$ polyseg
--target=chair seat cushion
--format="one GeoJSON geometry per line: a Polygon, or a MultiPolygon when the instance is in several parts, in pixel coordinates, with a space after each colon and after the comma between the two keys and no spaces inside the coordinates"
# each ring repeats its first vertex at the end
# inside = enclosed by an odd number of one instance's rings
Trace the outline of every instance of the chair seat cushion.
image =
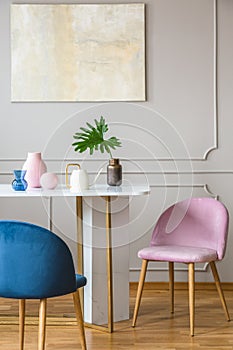
{"type": "Polygon", "coordinates": [[[76,287],[77,289],[86,285],[87,281],[86,277],[82,275],[76,274],[76,287]]]}
{"type": "Polygon", "coordinates": [[[143,249],[138,252],[138,257],[142,259],[156,261],[160,261],[181,262],[185,263],[198,262],[208,262],[217,260],[217,253],[214,249],[196,247],[188,246],[166,245],[160,245],[148,247],[143,249]]]}

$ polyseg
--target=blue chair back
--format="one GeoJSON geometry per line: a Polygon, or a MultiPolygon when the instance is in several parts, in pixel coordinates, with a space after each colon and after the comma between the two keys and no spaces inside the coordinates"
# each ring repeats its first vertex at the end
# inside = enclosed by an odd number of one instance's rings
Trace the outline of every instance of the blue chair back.
{"type": "Polygon", "coordinates": [[[38,299],[47,298],[71,293],[77,290],[75,271],[72,257],[69,249],[65,242],[52,232],[42,227],[29,223],[14,221],[0,221],[0,297],[23,299],[38,299]]]}

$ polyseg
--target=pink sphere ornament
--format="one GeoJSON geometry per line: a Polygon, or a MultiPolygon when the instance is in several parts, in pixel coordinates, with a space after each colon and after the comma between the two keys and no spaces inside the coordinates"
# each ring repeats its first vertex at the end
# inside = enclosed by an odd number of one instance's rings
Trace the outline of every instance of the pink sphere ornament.
{"type": "Polygon", "coordinates": [[[43,174],[40,179],[40,183],[42,187],[42,188],[52,190],[50,189],[55,189],[58,183],[58,178],[56,174],[55,173],[51,173],[47,172],[43,174]]]}

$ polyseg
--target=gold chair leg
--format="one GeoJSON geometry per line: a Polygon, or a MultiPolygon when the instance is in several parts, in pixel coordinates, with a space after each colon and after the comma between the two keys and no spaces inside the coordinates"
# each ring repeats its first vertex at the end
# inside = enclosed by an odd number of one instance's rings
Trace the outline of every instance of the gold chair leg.
{"type": "Polygon", "coordinates": [[[20,350],[23,350],[24,348],[24,338],[25,320],[25,299],[20,299],[19,302],[19,346],[20,350]]]}
{"type": "Polygon", "coordinates": [[[221,302],[226,316],[227,321],[230,321],[230,318],[228,310],[225,299],[223,291],[221,285],[217,269],[214,261],[213,261],[209,263],[212,271],[216,286],[221,302]]]}
{"type": "Polygon", "coordinates": [[[85,333],[84,329],[82,312],[80,300],[79,293],[79,291],[77,291],[73,293],[73,296],[74,306],[76,314],[77,322],[79,330],[81,342],[81,346],[83,350],[86,350],[86,344],[85,333]]]}
{"type": "Polygon", "coordinates": [[[38,350],[44,350],[45,348],[45,341],[46,323],[46,315],[47,299],[45,298],[40,300],[39,315],[39,325],[38,342],[38,350]]]}
{"type": "Polygon", "coordinates": [[[142,262],[142,264],[140,276],[137,293],[134,312],[133,318],[132,327],[135,327],[137,318],[140,305],[142,293],[144,285],[145,278],[147,269],[148,261],[143,259],[142,262]]]}
{"type": "Polygon", "coordinates": [[[194,336],[194,313],[195,301],[194,303],[195,295],[195,283],[194,272],[195,274],[194,267],[194,263],[190,263],[188,264],[189,276],[189,302],[190,320],[190,335],[193,336],[194,336]]]}
{"type": "Polygon", "coordinates": [[[170,300],[170,307],[171,313],[174,313],[174,264],[173,262],[169,262],[169,284],[170,300]]]}

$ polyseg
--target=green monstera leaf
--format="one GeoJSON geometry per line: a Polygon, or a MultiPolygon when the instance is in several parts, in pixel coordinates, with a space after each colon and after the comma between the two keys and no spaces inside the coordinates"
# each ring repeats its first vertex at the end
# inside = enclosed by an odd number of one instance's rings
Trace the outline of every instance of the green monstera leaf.
{"type": "Polygon", "coordinates": [[[108,130],[108,126],[105,121],[102,115],[99,121],[95,119],[95,126],[91,125],[90,123],[86,123],[88,128],[80,127],[81,132],[75,133],[73,137],[76,141],[71,145],[74,146],[74,150],[81,153],[85,152],[89,147],[91,156],[94,151],[98,151],[98,150],[102,153],[107,152],[112,157],[111,149],[115,150],[117,147],[121,147],[121,143],[119,139],[115,137],[111,137],[107,139],[104,139],[104,135],[108,130]]]}

